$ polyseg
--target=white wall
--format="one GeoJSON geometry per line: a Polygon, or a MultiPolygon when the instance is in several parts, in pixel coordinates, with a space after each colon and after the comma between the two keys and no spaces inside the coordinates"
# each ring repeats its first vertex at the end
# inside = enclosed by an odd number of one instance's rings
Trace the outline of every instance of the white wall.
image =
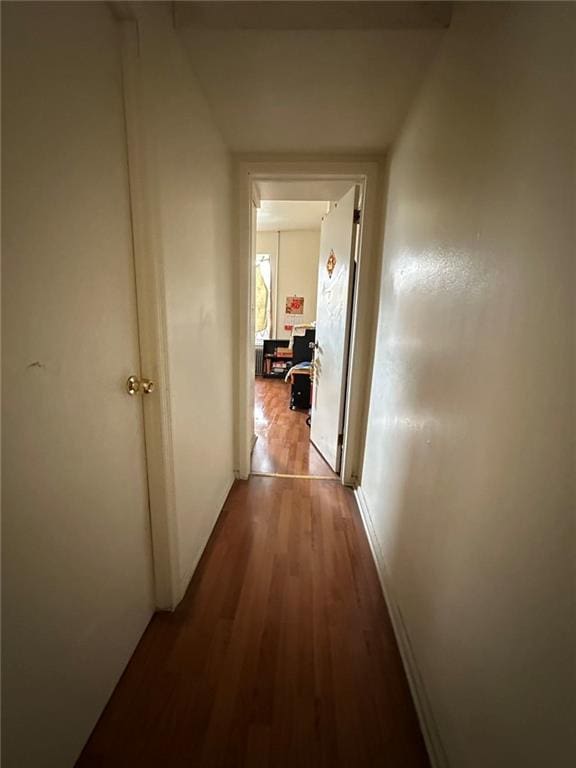
{"type": "Polygon", "coordinates": [[[576,762],[568,740],[574,721],[574,639],[573,608],[574,544],[571,448],[575,390],[572,365],[574,350],[574,8],[564,5],[513,4],[506,6],[456,4],[452,25],[391,158],[378,330],[362,490],[386,565],[390,590],[400,610],[450,767],[457,768],[564,768],[576,762]]]}
{"type": "Polygon", "coordinates": [[[220,137],[178,37],[172,31],[171,6],[143,3],[140,9],[141,56],[143,69],[145,130],[151,146],[150,159],[160,233],[166,295],[171,414],[174,446],[179,565],[181,596],[187,585],[233,481],[233,306],[231,236],[232,160],[220,137]]]}
{"type": "MultiPolygon", "coordinates": [[[[139,368],[119,27],[104,3],[11,3],[3,6],[3,265],[4,357],[3,426],[3,764],[16,768],[69,768],[74,763],[147,624],[154,608],[141,400],[127,396],[123,382],[139,368]]],[[[139,37],[144,96],[143,111],[157,226],[157,258],[163,267],[169,341],[170,396],[174,445],[180,588],[185,588],[232,481],[232,346],[231,173],[229,158],[170,26],[170,7],[149,4],[143,11],[139,37]]]]}
{"type": "Polygon", "coordinates": [[[295,295],[304,297],[304,312],[302,316],[294,316],[294,323],[310,323],[316,319],[316,311],[320,230],[291,230],[278,232],[257,232],[257,253],[271,253],[275,260],[277,270],[275,303],[276,309],[276,328],[274,338],[285,339],[291,337],[291,331],[284,331],[284,321],[286,297],[295,295]]]}

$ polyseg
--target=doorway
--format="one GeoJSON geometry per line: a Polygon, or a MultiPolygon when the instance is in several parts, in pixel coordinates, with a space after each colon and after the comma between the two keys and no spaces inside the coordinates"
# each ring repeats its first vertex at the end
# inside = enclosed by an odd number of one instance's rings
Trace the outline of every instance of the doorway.
{"type": "Polygon", "coordinates": [[[245,479],[250,473],[333,478],[353,487],[358,480],[366,412],[369,354],[371,349],[374,272],[373,247],[376,235],[372,224],[378,204],[379,169],[377,162],[283,162],[275,163],[241,162],[240,239],[240,342],[239,349],[240,387],[238,395],[237,476],[245,479]],[[346,284],[346,291],[338,297],[339,337],[336,351],[325,341],[315,339],[319,299],[326,320],[334,308],[325,303],[339,284],[346,284]],[[330,248],[322,238],[323,231],[348,193],[352,195],[349,238],[330,248]],[[300,225],[283,220],[284,232],[278,223],[281,209],[317,215],[316,225],[309,227],[314,246],[290,243],[299,238],[289,230],[300,225]],[[300,271],[299,264],[310,251],[307,276],[298,284],[286,280],[286,267],[292,278],[300,271]],[[338,366],[324,357],[331,351],[338,356],[338,366]]]}
{"type": "Polygon", "coordinates": [[[337,477],[310,440],[310,417],[312,402],[318,276],[321,230],[324,219],[330,208],[330,201],[271,200],[263,198],[257,210],[257,221],[254,287],[255,364],[254,369],[254,445],[251,464],[252,473],[296,476],[337,477]]]}

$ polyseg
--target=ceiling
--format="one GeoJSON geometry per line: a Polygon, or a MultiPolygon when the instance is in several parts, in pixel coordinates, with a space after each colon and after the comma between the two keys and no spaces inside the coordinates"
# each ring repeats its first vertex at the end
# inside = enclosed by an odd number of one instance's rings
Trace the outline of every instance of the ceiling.
{"type": "MultiPolygon", "coordinates": [[[[386,149],[397,134],[443,34],[446,24],[407,21],[369,22],[379,28],[341,28],[354,22],[339,17],[333,22],[329,13],[320,13],[307,28],[296,29],[298,16],[273,24],[274,15],[260,23],[240,15],[192,23],[186,13],[195,3],[175,3],[177,28],[225,140],[231,150],[239,153],[292,152],[321,153],[334,152],[380,152],[386,149]]],[[[360,3],[356,6],[434,6],[438,4],[360,3]]],[[[252,6],[248,3],[219,3],[221,7],[252,6]]],[[[309,3],[309,7],[322,11],[322,3],[309,3]]],[[[328,2],[325,7],[339,5],[328,2]]]]}
{"type": "Polygon", "coordinates": [[[321,225],[322,217],[328,212],[329,202],[315,201],[280,201],[262,200],[257,213],[257,231],[318,230],[321,225]]]}
{"type": "Polygon", "coordinates": [[[177,0],[172,9],[175,27],[189,26],[198,29],[405,29],[446,28],[450,23],[452,12],[452,2],[427,0],[420,2],[412,0],[192,0],[177,0]]]}

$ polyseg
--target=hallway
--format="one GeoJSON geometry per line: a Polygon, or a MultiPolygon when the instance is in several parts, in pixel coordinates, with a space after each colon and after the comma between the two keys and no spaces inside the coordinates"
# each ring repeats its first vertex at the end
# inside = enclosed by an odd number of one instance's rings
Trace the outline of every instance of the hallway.
{"type": "Polygon", "coordinates": [[[310,429],[306,423],[307,413],[303,411],[293,411],[289,409],[290,386],[282,380],[257,377],[255,381],[255,430],[257,438],[252,455],[252,471],[258,473],[274,473],[294,475],[308,475],[326,477],[337,477],[310,441],[310,429]]]}
{"type": "Polygon", "coordinates": [[[426,768],[429,764],[366,536],[350,491],[333,482],[254,477],[233,487],[183,602],[173,614],[159,613],[153,619],[77,764],[77,768],[108,768],[134,766],[279,768],[389,766],[396,768],[426,768]]]}
{"type": "Polygon", "coordinates": [[[576,665],[575,395],[576,11],[575,2],[195,2],[2,2],[2,684],[2,768],[571,768],[576,765],[574,684],[566,670],[576,665]],[[292,374],[301,411],[290,411],[291,388],[281,377],[313,356],[313,371],[292,374]],[[313,380],[311,428],[306,425],[309,375],[313,380]]]}

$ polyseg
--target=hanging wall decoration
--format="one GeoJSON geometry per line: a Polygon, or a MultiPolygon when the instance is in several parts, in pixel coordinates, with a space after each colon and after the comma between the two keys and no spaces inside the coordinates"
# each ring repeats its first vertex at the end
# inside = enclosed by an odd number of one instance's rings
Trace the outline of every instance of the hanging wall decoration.
{"type": "Polygon", "coordinates": [[[292,315],[303,315],[304,307],[304,296],[287,296],[286,299],[285,309],[284,326],[284,331],[293,331],[294,321],[298,322],[298,318],[294,319],[292,315]]]}
{"type": "Polygon", "coordinates": [[[333,250],[331,250],[327,262],[326,266],[328,273],[330,279],[336,265],[336,258],[335,254],[333,250]]]}
{"type": "Polygon", "coordinates": [[[300,315],[303,314],[304,306],[304,297],[298,296],[287,296],[286,299],[286,314],[296,314],[300,315]]]}

